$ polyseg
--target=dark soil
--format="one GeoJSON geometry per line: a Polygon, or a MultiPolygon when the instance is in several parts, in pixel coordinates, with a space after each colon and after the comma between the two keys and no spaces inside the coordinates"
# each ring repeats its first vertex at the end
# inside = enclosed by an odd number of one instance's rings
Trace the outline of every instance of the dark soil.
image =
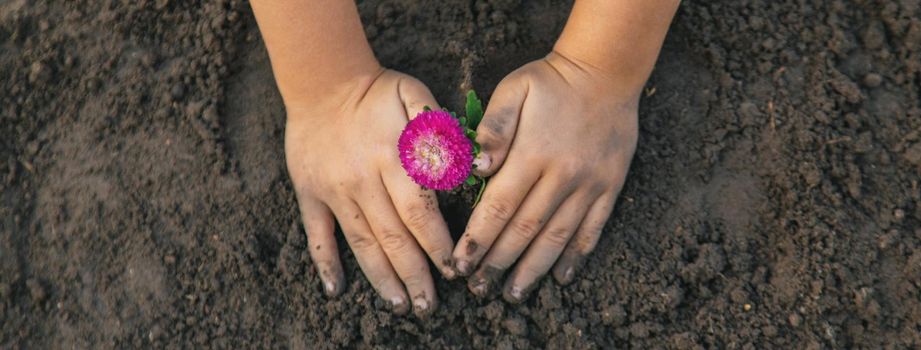
{"type": "MultiPolygon", "coordinates": [[[[236,0],[195,3],[176,1],[0,1],[0,348],[331,348],[336,347],[509,348],[921,348],[921,12],[918,1],[688,1],[682,4],[642,101],[640,142],[631,173],[602,241],[575,283],[563,288],[548,279],[522,305],[473,298],[462,281],[437,281],[441,307],[430,320],[393,316],[373,292],[348,251],[343,251],[349,285],[341,298],[326,299],[308,254],[282,152],[284,112],[249,5],[236,0]]],[[[363,1],[359,3],[366,30],[382,63],[421,78],[444,105],[459,111],[463,90],[472,86],[487,97],[504,74],[548,52],[571,7],[566,1],[363,1]]],[[[459,234],[469,210],[460,202],[445,205],[459,234]]]]}

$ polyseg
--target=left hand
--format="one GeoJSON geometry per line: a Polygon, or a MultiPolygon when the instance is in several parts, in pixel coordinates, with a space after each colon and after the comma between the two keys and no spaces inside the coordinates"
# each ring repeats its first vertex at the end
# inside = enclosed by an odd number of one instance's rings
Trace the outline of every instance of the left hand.
{"type": "Polygon", "coordinates": [[[519,259],[502,289],[503,297],[510,302],[521,302],[540,278],[552,268],[555,279],[562,284],[571,283],[575,271],[589,252],[595,247],[624,182],[636,146],[638,129],[637,111],[640,87],[632,86],[603,71],[553,52],[545,58],[530,63],[511,73],[497,86],[476,134],[484,154],[476,160],[478,176],[496,174],[489,181],[481,201],[473,212],[466,231],[452,253],[459,273],[470,276],[467,287],[478,296],[485,296],[511,266],[519,259]]]}
{"type": "Polygon", "coordinates": [[[439,107],[427,87],[416,79],[401,73],[380,68],[374,75],[357,75],[335,93],[321,96],[324,103],[302,103],[296,98],[289,103],[285,137],[285,156],[308,238],[310,254],[328,295],[337,295],[347,287],[335,236],[335,218],[361,269],[372,286],[397,314],[407,313],[411,309],[420,317],[429,316],[437,306],[436,291],[426,254],[446,278],[454,278],[450,256],[453,244],[447,225],[442,217],[433,191],[423,189],[412,181],[401,166],[397,144],[402,128],[426,106],[439,107]]]}

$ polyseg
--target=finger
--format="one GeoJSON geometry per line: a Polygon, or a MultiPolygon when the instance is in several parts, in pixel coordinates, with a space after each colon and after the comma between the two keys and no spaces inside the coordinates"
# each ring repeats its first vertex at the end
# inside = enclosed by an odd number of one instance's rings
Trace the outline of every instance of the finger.
{"type": "Polygon", "coordinates": [[[520,208],[506,226],[479,265],[479,269],[468,280],[468,288],[475,294],[482,297],[489,292],[495,284],[502,273],[514,263],[531,242],[558,207],[564,198],[568,197],[572,192],[571,185],[558,177],[542,179],[527,196],[520,208]]]}
{"type": "Polygon", "coordinates": [[[412,235],[446,279],[453,279],[456,275],[452,255],[454,244],[447,225],[440,212],[437,199],[433,191],[423,189],[418,185],[414,184],[406,175],[404,169],[397,167],[391,167],[383,180],[387,191],[392,198],[399,216],[412,235]]]}
{"type": "Polygon", "coordinates": [[[299,196],[298,202],[307,238],[310,256],[317,269],[324,286],[324,290],[327,296],[335,296],[341,293],[345,285],[344,274],[338,252],[337,243],[335,237],[335,228],[332,213],[328,207],[314,198],[306,196],[299,196]]]}
{"type": "Polygon", "coordinates": [[[370,228],[363,213],[353,201],[347,201],[332,208],[343,230],[344,235],[352,250],[360,267],[371,284],[384,300],[389,301],[395,314],[404,314],[409,311],[408,297],[398,276],[370,228]]]}
{"type": "Polygon", "coordinates": [[[481,176],[491,176],[502,166],[515,135],[522,107],[527,94],[528,88],[525,82],[514,76],[508,76],[501,81],[496,88],[485,111],[483,119],[477,128],[477,135],[476,140],[481,146],[481,152],[474,162],[474,174],[481,176]]]}
{"type": "Polygon", "coordinates": [[[398,93],[405,107],[408,120],[412,120],[427,107],[431,109],[440,109],[438,104],[428,88],[420,81],[410,76],[404,76],[400,81],[398,85],[398,93]]]}
{"type": "Polygon", "coordinates": [[[555,264],[553,268],[553,276],[560,284],[565,285],[571,283],[576,272],[581,266],[586,256],[592,252],[595,248],[601,235],[603,229],[611,213],[619,191],[609,191],[596,200],[589,210],[572,239],[570,240],[558,261],[555,264]]]}
{"type": "Polygon", "coordinates": [[[515,165],[491,179],[488,183],[481,201],[474,209],[464,234],[460,239],[454,249],[453,255],[457,272],[463,276],[467,276],[474,271],[478,263],[490,248],[502,230],[515,213],[519,206],[540,176],[539,172],[521,166],[515,165]]]}
{"type": "Polygon", "coordinates": [[[503,296],[505,300],[514,303],[524,300],[539,279],[543,277],[552,267],[579,226],[598,194],[591,194],[587,191],[580,191],[567,198],[553,214],[549,221],[530,245],[509,276],[503,289],[503,296]]]}
{"type": "Polygon", "coordinates": [[[359,205],[364,213],[374,213],[368,217],[368,222],[372,231],[389,259],[395,271],[402,281],[411,297],[414,311],[420,318],[426,316],[436,307],[435,302],[436,298],[434,285],[425,256],[416,241],[401,221],[389,195],[385,190],[382,181],[379,185],[366,191],[366,195],[359,205]]]}

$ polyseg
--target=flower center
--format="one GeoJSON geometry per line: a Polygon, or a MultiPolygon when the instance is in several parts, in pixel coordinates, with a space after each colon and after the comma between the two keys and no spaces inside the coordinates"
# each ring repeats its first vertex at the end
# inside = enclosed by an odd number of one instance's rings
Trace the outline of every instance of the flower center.
{"type": "Polygon", "coordinates": [[[430,134],[428,135],[420,136],[417,140],[414,146],[414,154],[416,160],[424,171],[434,177],[440,177],[446,169],[449,162],[449,156],[444,148],[440,138],[435,135],[430,134]]]}

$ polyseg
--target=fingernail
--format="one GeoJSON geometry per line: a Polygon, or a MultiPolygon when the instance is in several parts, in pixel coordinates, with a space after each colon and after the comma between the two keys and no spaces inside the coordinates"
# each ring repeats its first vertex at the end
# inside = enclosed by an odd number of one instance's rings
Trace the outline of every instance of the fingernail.
{"type": "Polygon", "coordinates": [[[423,316],[426,312],[428,310],[429,304],[428,302],[425,298],[421,297],[417,297],[416,299],[415,297],[413,304],[415,312],[418,316],[423,316]]]}
{"type": "Polygon", "coordinates": [[[393,312],[400,314],[404,314],[407,310],[405,302],[403,298],[401,297],[393,297],[390,301],[393,312]]]}
{"type": "Polygon", "coordinates": [[[574,271],[573,267],[569,267],[565,270],[564,275],[564,279],[567,283],[571,281],[573,277],[574,273],[574,271]]]}
{"type": "Polygon", "coordinates": [[[470,263],[464,260],[458,260],[456,264],[457,269],[460,274],[464,275],[468,275],[470,272],[470,263]]]}
{"type": "Polygon", "coordinates": [[[487,291],[488,283],[485,279],[481,279],[477,281],[470,288],[472,293],[480,297],[486,296],[485,295],[487,291]]]}
{"type": "Polygon", "coordinates": [[[326,281],[324,284],[325,290],[328,296],[332,296],[335,293],[336,289],[336,284],[331,281],[326,281]]]}
{"type": "Polygon", "coordinates": [[[479,171],[487,171],[491,164],[491,157],[486,153],[482,152],[474,159],[473,163],[474,167],[479,171]]]}
{"type": "Polygon", "coordinates": [[[456,277],[455,270],[450,267],[446,267],[442,269],[442,273],[443,275],[446,279],[450,280],[456,277]]]}
{"type": "Polygon", "coordinates": [[[517,287],[511,287],[508,293],[509,295],[513,300],[513,301],[517,302],[521,301],[522,297],[522,292],[521,288],[517,287]]]}

